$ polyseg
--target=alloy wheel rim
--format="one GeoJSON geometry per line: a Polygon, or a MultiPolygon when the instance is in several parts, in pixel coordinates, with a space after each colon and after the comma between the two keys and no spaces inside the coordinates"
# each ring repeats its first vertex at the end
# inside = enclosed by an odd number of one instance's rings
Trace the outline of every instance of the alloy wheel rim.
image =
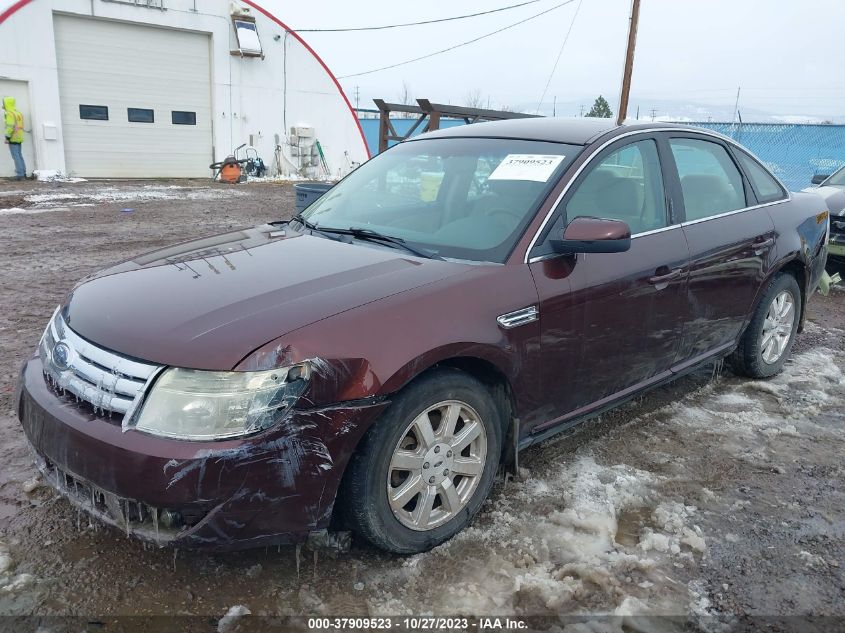
{"type": "Polygon", "coordinates": [[[478,413],[466,403],[455,400],[446,400],[424,410],[407,426],[393,452],[387,474],[387,492],[389,505],[394,515],[404,526],[417,531],[430,530],[447,522],[463,509],[472,497],[480,482],[485,466],[487,447],[486,431],[478,413]]]}
{"type": "Polygon", "coordinates": [[[775,297],[770,305],[765,318],[761,335],[761,354],[763,361],[769,364],[774,364],[782,357],[790,340],[795,319],[795,303],[791,293],[785,290],[775,297]]]}

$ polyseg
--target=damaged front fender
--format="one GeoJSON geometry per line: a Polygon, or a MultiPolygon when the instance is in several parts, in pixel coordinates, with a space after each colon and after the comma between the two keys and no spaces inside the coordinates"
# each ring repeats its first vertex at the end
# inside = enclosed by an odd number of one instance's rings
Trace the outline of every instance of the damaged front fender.
{"type": "Polygon", "coordinates": [[[47,481],[79,507],[107,523],[147,541],[180,547],[238,548],[306,540],[309,533],[329,527],[337,491],[349,458],[362,435],[388,403],[382,398],[371,398],[318,407],[303,403],[288,412],[280,423],[256,436],[219,442],[189,442],[155,437],[135,431],[125,431],[81,406],[76,406],[58,398],[41,377],[40,360],[32,359],[25,369],[20,406],[22,424],[28,440],[38,456],[47,481]]]}

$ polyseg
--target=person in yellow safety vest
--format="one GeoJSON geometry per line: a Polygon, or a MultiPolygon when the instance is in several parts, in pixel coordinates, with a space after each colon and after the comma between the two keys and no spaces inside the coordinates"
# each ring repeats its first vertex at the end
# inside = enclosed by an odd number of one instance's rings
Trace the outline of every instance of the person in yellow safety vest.
{"type": "Polygon", "coordinates": [[[3,106],[5,117],[5,141],[9,146],[12,157],[15,167],[16,180],[23,180],[26,175],[26,167],[22,152],[22,145],[24,138],[24,124],[23,115],[15,108],[16,102],[14,97],[7,96],[3,98],[3,106]]]}

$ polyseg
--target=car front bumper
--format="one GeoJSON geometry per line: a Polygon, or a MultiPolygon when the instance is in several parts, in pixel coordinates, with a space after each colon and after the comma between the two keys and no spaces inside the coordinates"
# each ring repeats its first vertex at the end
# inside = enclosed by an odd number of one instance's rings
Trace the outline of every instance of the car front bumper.
{"type": "Polygon", "coordinates": [[[34,356],[22,368],[19,385],[18,414],[40,470],[48,483],[73,503],[98,519],[144,540],[177,547],[234,549],[300,541],[329,526],[336,494],[348,460],[365,430],[386,405],[384,400],[357,401],[319,409],[294,410],[274,427],[249,438],[212,442],[190,442],[152,436],[133,430],[123,431],[118,420],[95,414],[90,405],[54,391],[44,378],[40,359],[34,356]]]}

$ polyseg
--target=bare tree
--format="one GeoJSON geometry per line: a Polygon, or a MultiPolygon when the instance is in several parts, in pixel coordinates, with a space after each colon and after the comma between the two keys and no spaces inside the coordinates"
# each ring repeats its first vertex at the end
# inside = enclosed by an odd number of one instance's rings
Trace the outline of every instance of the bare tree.
{"type": "Polygon", "coordinates": [[[472,108],[482,108],[483,102],[480,89],[474,89],[466,94],[465,99],[465,106],[472,108]]]}
{"type": "MultiPolygon", "coordinates": [[[[401,90],[398,95],[398,102],[404,105],[415,105],[415,104],[411,88],[407,82],[403,80],[401,90]]],[[[410,116],[408,113],[402,113],[397,115],[403,118],[406,118],[410,116]]]]}
{"type": "MultiPolygon", "coordinates": [[[[398,98],[399,102],[404,105],[415,105],[414,100],[411,89],[409,85],[406,81],[402,81],[402,88],[398,98]]],[[[404,117],[409,117],[410,115],[406,113],[402,113],[401,116],[404,117]]]]}

